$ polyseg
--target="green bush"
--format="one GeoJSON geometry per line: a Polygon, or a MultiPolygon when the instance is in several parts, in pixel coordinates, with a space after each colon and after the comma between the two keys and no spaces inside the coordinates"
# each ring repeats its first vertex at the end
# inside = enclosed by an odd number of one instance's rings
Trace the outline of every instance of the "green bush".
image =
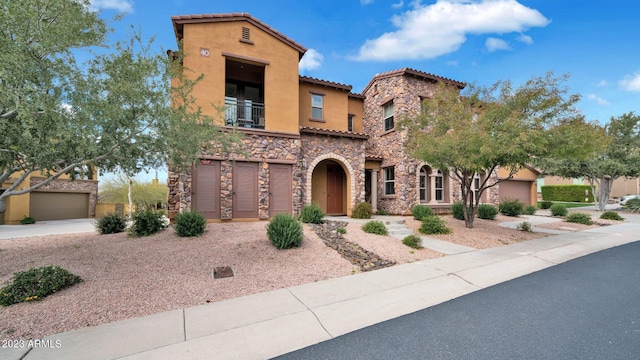
{"type": "Polygon", "coordinates": [[[541,187],[541,192],[543,200],[551,201],[574,202],[594,202],[593,195],[591,192],[591,187],[587,185],[546,185],[541,187]],[[587,200],[585,200],[585,191],[587,191],[589,195],[587,200]]]}
{"type": "Polygon", "coordinates": [[[96,229],[99,234],[110,234],[123,232],[126,230],[127,224],[126,218],[116,213],[110,213],[101,217],[97,220],[95,225],[96,229]]]}
{"type": "Polygon", "coordinates": [[[481,219],[494,220],[496,217],[498,213],[498,209],[494,206],[487,204],[482,204],[480,205],[479,205],[477,210],[478,214],[478,217],[481,219]]]}
{"type": "Polygon", "coordinates": [[[27,301],[35,301],[40,300],[45,297],[82,281],[80,277],[71,273],[64,269],[57,266],[47,266],[38,268],[32,268],[26,271],[14,273],[12,279],[0,291],[0,305],[7,306],[17,303],[27,301]]]}
{"type": "Polygon", "coordinates": [[[517,199],[504,199],[499,205],[499,212],[504,215],[514,217],[516,217],[522,214],[524,209],[524,204],[517,199]]]}
{"type": "Polygon", "coordinates": [[[382,209],[378,209],[375,213],[375,215],[387,216],[392,214],[386,210],[382,209]]]}
{"type": "Polygon", "coordinates": [[[340,227],[336,229],[336,232],[339,234],[346,234],[347,231],[346,228],[342,227],[340,227]]]}
{"type": "Polygon", "coordinates": [[[517,229],[521,231],[529,232],[533,232],[532,231],[533,228],[531,223],[526,221],[523,222],[517,225],[517,229]]]}
{"type": "Polygon", "coordinates": [[[528,206],[524,206],[523,210],[523,214],[528,215],[533,215],[536,213],[537,209],[537,207],[532,205],[526,205],[528,206]]]}
{"type": "Polygon", "coordinates": [[[424,234],[447,234],[451,233],[451,229],[447,228],[446,223],[439,217],[434,215],[433,216],[429,216],[422,218],[421,223],[422,223],[419,229],[420,232],[424,234]]]}
{"type": "Polygon", "coordinates": [[[301,223],[293,216],[288,214],[277,214],[267,226],[267,236],[271,243],[278,249],[287,249],[300,246],[303,240],[303,231],[301,223]]]}
{"type": "Polygon", "coordinates": [[[612,211],[607,211],[603,213],[602,213],[600,217],[600,219],[614,220],[621,221],[625,219],[616,212],[612,211]]]}
{"type": "Polygon", "coordinates": [[[416,220],[420,220],[425,217],[428,216],[432,216],[434,215],[432,210],[430,207],[423,205],[416,205],[411,208],[411,213],[416,220]]]}
{"type": "Polygon", "coordinates": [[[368,233],[381,235],[385,235],[385,237],[388,233],[386,228],[384,224],[380,221],[375,220],[377,221],[370,221],[365,224],[362,226],[362,230],[368,233]]]}
{"type": "Polygon", "coordinates": [[[403,244],[412,248],[417,249],[421,249],[423,248],[421,244],[422,242],[421,238],[419,236],[415,235],[412,234],[405,237],[402,241],[403,244]]]}
{"type": "Polygon", "coordinates": [[[451,210],[452,212],[452,216],[456,219],[460,220],[464,220],[464,211],[463,206],[464,206],[462,202],[458,201],[453,204],[451,210]]]}
{"type": "Polygon", "coordinates": [[[550,201],[545,200],[540,202],[540,209],[549,209],[552,205],[553,203],[550,201]]]}
{"type": "Polygon", "coordinates": [[[318,224],[322,223],[324,215],[325,215],[321,207],[317,204],[311,204],[309,205],[305,205],[302,209],[300,217],[300,221],[304,223],[309,223],[318,224]]]}
{"type": "Polygon", "coordinates": [[[354,207],[351,217],[353,218],[360,219],[367,219],[371,218],[372,214],[372,209],[371,204],[370,204],[366,202],[361,202],[354,207]]]}
{"type": "Polygon", "coordinates": [[[640,212],[640,199],[634,198],[633,199],[627,200],[627,201],[624,206],[625,209],[632,212],[640,212]]]}
{"type": "Polygon", "coordinates": [[[574,213],[569,214],[565,219],[565,221],[573,223],[577,223],[587,225],[592,225],[593,223],[591,219],[590,215],[587,214],[574,212],[574,213]]]}
{"type": "Polygon", "coordinates": [[[552,216],[566,216],[568,212],[567,207],[561,204],[553,204],[550,208],[550,209],[552,216]]]}
{"type": "Polygon", "coordinates": [[[36,219],[34,217],[28,216],[24,216],[22,220],[20,222],[21,224],[26,225],[30,224],[34,224],[36,223],[36,219]]]}
{"type": "Polygon", "coordinates": [[[136,211],[132,216],[132,220],[133,222],[129,230],[130,235],[138,237],[143,236],[147,236],[155,234],[169,226],[167,225],[163,219],[163,213],[159,211],[155,211],[150,209],[136,211]]]}
{"type": "Polygon", "coordinates": [[[193,211],[187,211],[178,214],[175,218],[175,224],[174,229],[177,235],[181,237],[189,237],[198,236],[202,235],[205,231],[207,222],[206,218],[201,214],[197,212],[193,211]]]}

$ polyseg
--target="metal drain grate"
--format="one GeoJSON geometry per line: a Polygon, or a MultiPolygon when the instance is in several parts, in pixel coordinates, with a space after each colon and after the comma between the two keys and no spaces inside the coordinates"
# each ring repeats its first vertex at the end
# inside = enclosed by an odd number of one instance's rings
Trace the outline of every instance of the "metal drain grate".
{"type": "Polygon", "coordinates": [[[232,268],[228,266],[222,266],[218,267],[215,267],[212,273],[212,277],[215,279],[224,278],[234,277],[234,272],[232,268]]]}

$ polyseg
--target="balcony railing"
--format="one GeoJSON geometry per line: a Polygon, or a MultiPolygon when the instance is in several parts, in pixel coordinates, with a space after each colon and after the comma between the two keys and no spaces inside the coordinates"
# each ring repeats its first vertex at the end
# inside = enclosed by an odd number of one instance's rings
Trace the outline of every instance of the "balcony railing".
{"type": "Polygon", "coordinates": [[[254,102],[250,100],[238,100],[234,98],[226,97],[225,102],[226,109],[225,112],[225,125],[249,128],[265,129],[265,120],[264,115],[265,109],[263,103],[254,102]]]}

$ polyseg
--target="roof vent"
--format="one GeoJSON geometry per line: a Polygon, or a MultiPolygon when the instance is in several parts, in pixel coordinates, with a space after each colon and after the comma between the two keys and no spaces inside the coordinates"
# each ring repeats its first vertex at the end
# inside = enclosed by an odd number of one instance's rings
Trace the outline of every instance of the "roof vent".
{"type": "Polygon", "coordinates": [[[240,40],[242,42],[246,43],[253,44],[253,41],[251,41],[250,36],[250,29],[246,27],[242,27],[242,36],[240,40]]]}

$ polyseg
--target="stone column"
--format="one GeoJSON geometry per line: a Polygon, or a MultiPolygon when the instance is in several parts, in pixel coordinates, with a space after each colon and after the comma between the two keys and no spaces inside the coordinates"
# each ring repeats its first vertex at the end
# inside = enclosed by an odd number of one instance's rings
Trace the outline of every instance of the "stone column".
{"type": "Polygon", "coordinates": [[[429,203],[434,204],[438,203],[437,202],[436,197],[436,183],[437,171],[435,171],[435,174],[433,173],[429,175],[430,189],[430,199],[429,203]]]}
{"type": "Polygon", "coordinates": [[[371,175],[371,201],[372,209],[374,213],[377,212],[377,186],[378,170],[372,170],[371,175]]]}

